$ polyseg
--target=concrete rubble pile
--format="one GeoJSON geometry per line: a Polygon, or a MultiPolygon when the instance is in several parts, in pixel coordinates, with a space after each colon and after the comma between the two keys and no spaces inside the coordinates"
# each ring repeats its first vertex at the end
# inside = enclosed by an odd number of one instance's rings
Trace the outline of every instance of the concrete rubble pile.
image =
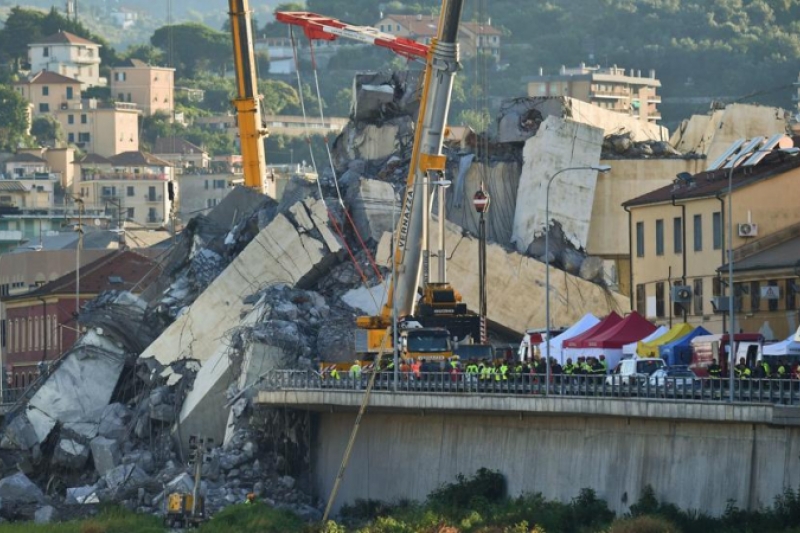
{"type": "MultiPolygon", "coordinates": [[[[252,401],[265,374],[274,368],[314,369],[322,357],[352,354],[355,311],[337,299],[342,293],[361,283],[362,276],[376,277],[368,259],[334,200],[321,201],[315,189],[293,184],[287,195],[295,200],[280,204],[244,189],[235,190],[209,214],[192,220],[165,260],[160,285],[143,290],[149,303],[126,292],[104,293],[81,309],[80,322],[87,330],[74,347],[64,355],[34,392],[7,416],[0,453],[6,467],[0,488],[8,487],[0,511],[4,518],[50,520],[90,512],[93,504],[112,500],[143,513],[163,513],[164,490],[192,488],[188,441],[191,435],[214,440],[203,465],[203,491],[210,512],[244,500],[249,491],[312,520],[320,517],[320,510],[312,505],[308,483],[298,477],[306,464],[302,450],[287,456],[285,443],[270,442],[263,429],[250,425],[254,416],[263,423],[271,416],[254,408],[252,401]],[[329,210],[336,218],[357,258],[359,267],[344,263],[344,242],[328,222],[329,210]],[[26,491],[14,489],[22,483],[38,489],[26,491]]],[[[307,433],[306,420],[294,420],[297,436],[307,433]]],[[[370,209],[360,216],[360,223],[369,235],[370,209]]],[[[353,199],[370,197],[370,191],[354,191],[353,199]]],[[[388,229],[379,223],[376,236],[388,229]]]]}
{"type": "Polygon", "coordinates": [[[674,148],[668,141],[656,140],[634,141],[630,132],[607,135],[604,139],[602,149],[602,159],[606,160],[615,159],[642,158],[702,158],[703,156],[699,154],[684,155],[674,148]]]}

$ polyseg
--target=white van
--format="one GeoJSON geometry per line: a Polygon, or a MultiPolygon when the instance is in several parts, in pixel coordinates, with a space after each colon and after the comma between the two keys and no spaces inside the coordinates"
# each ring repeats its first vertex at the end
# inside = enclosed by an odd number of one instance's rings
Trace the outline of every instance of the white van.
{"type": "Polygon", "coordinates": [[[648,378],[657,370],[666,366],[662,358],[641,358],[635,357],[620,361],[612,371],[606,378],[606,385],[629,385],[648,378]]]}

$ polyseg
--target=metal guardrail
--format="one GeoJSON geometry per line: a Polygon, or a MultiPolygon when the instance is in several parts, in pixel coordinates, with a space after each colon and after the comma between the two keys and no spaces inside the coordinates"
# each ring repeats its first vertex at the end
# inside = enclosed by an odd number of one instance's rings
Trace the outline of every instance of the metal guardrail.
{"type": "MultiPolygon", "coordinates": [[[[382,371],[376,378],[374,390],[404,393],[535,395],[557,397],[591,397],[645,399],[668,399],[707,402],[729,402],[729,379],[695,378],[661,378],[656,380],[628,378],[614,375],[558,375],[552,376],[548,387],[545,383],[545,376],[536,374],[520,376],[510,376],[506,379],[480,379],[475,375],[442,373],[401,374],[395,383],[393,371],[382,371]]],[[[370,375],[363,373],[360,379],[347,376],[336,379],[312,371],[278,370],[263,376],[258,388],[265,391],[293,389],[316,390],[364,390],[370,375]]],[[[800,406],[800,380],[788,379],[737,379],[733,381],[735,402],[771,403],[800,406]]]]}

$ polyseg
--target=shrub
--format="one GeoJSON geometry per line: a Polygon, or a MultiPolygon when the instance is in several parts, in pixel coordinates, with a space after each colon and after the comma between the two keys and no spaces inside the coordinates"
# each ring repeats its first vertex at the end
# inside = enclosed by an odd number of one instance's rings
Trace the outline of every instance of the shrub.
{"type": "Polygon", "coordinates": [[[608,533],[680,533],[680,531],[673,523],[662,517],[643,515],[630,518],[613,521],[608,533]]]}
{"type": "Polygon", "coordinates": [[[461,514],[466,511],[483,510],[489,506],[500,502],[506,497],[507,489],[505,477],[499,472],[481,468],[470,478],[466,478],[463,474],[459,474],[454,483],[443,484],[429,495],[428,502],[432,508],[448,515],[454,515],[461,514]]]}

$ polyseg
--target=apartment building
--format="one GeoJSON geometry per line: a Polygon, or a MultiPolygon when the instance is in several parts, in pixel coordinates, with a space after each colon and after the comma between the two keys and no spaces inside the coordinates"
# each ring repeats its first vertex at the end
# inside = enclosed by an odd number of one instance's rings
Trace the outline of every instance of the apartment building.
{"type": "Polygon", "coordinates": [[[170,163],[147,153],[139,151],[123,153],[107,158],[94,154],[88,155],[80,161],[76,172],[80,177],[75,186],[75,193],[82,198],[86,208],[107,209],[122,227],[129,222],[140,227],[154,229],[168,226],[172,214],[173,202],[177,201],[177,185],[173,180],[173,169],[170,163]]]}
{"type": "Polygon", "coordinates": [[[631,263],[632,307],[649,318],[661,323],[682,319],[718,333],[726,330],[728,270],[727,263],[728,223],[733,222],[734,278],[736,327],[749,331],[769,330],[776,340],[784,338],[797,328],[799,291],[796,266],[800,260],[800,195],[787,193],[800,187],[800,159],[781,153],[759,154],[757,146],[750,150],[752,159],[744,152],[735,150],[711,169],[695,174],[683,173],[671,184],[625,202],[623,206],[629,213],[629,227],[632,238],[631,263]],[[728,182],[731,161],[739,161],[733,171],[732,220],[727,212],[728,182]],[[686,289],[676,295],[672,289],[677,286],[686,289]]]}
{"type": "Polygon", "coordinates": [[[87,153],[95,153],[104,157],[110,157],[116,154],[131,151],[137,151],[139,147],[139,137],[138,118],[140,111],[134,103],[115,103],[111,106],[103,107],[95,99],[89,99],[70,104],[65,108],[56,110],[53,115],[60,124],[66,135],[68,143],[77,147],[87,153]]]}
{"type": "Polygon", "coordinates": [[[661,98],[657,93],[662,84],[655,76],[655,70],[650,70],[647,76],[642,76],[642,72],[631,69],[628,73],[615,65],[609,68],[603,68],[599,66],[588,66],[582,63],[576,68],[562,67],[557,75],[545,75],[541,68],[537,76],[527,77],[528,96],[535,97],[558,96],[567,96],[591,103],[605,109],[637,117],[642,121],[657,122],[662,118],[658,109],[661,98]]]}
{"type": "Polygon", "coordinates": [[[31,67],[31,72],[50,71],[80,81],[82,90],[94,86],[105,86],[107,80],[100,76],[100,45],[91,41],[68,32],[60,31],[29,44],[29,60],[31,67]]]}
{"type": "Polygon", "coordinates": [[[14,83],[15,89],[27,100],[32,104],[32,116],[36,117],[48,114],[55,110],[65,108],[81,99],[81,81],[54,72],[43,70],[21,81],[14,83]]]}
{"type": "Polygon", "coordinates": [[[152,66],[138,59],[127,59],[123,65],[111,68],[110,88],[112,97],[120,102],[135,103],[146,117],[159,112],[171,116],[174,110],[174,68],[152,66]]]}
{"type": "Polygon", "coordinates": [[[20,152],[5,160],[0,190],[0,206],[21,209],[29,208],[34,209],[48,208],[54,205],[56,184],[61,182],[61,176],[51,171],[46,160],[30,153],[20,152]]]}

